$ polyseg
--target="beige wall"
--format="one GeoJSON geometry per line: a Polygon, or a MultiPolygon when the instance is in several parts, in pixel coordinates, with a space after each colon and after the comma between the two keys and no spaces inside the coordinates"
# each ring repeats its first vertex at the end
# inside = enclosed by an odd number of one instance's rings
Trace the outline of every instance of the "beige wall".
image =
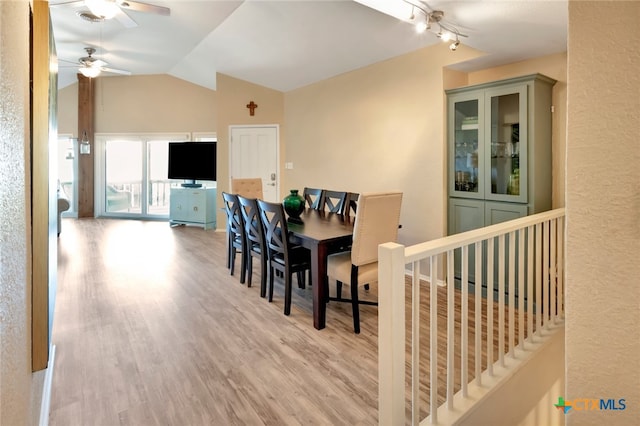
{"type": "Polygon", "coordinates": [[[29,249],[26,242],[31,239],[31,227],[27,220],[30,215],[28,178],[29,128],[29,0],[0,2],[0,117],[0,158],[2,162],[0,169],[0,208],[2,216],[0,225],[0,425],[27,425],[38,420],[38,414],[31,406],[33,400],[38,400],[42,389],[37,387],[31,371],[31,306],[29,249]]]}
{"type": "Polygon", "coordinates": [[[640,251],[640,171],[639,117],[640,103],[640,55],[639,2],[593,2],[569,1],[567,159],[566,169],[567,241],[566,339],[567,381],[565,399],[582,398],[626,399],[626,411],[575,411],[567,417],[567,425],[637,425],[640,415],[640,268],[637,256],[640,251]]]}
{"type": "MultiPolygon", "coordinates": [[[[217,74],[218,113],[217,117],[218,147],[218,204],[221,205],[221,191],[228,191],[230,187],[229,176],[229,125],[253,125],[274,124],[280,126],[280,145],[283,146],[286,139],[283,135],[284,121],[284,98],[283,93],[221,74],[217,74]],[[254,116],[250,116],[249,109],[245,106],[252,101],[258,105],[254,116]]],[[[226,220],[223,212],[218,211],[217,224],[224,224],[226,220]]],[[[281,149],[280,166],[280,174],[282,177],[283,161],[283,155],[281,149]]],[[[224,225],[218,225],[217,229],[224,229],[224,225]]]]}
{"type": "MultiPolygon", "coordinates": [[[[146,75],[144,76],[113,76],[97,78],[95,86],[95,133],[103,133],[211,132],[216,130],[217,97],[216,92],[168,75],[146,75]]],[[[77,115],[78,87],[77,83],[60,90],[59,103],[59,133],[70,133],[77,137],[77,115]]]]}
{"type": "MultiPolygon", "coordinates": [[[[559,104],[554,121],[554,207],[564,205],[564,169],[566,82],[566,55],[560,54],[467,74],[448,67],[483,54],[465,46],[452,53],[445,45],[437,45],[348,73],[286,93],[280,92],[221,74],[217,74],[217,88],[214,92],[169,76],[108,77],[98,79],[96,87],[96,133],[182,131],[216,131],[218,138],[218,193],[228,189],[229,160],[228,125],[276,124],[280,126],[280,154],[281,198],[291,189],[312,186],[359,192],[398,188],[405,193],[404,204],[416,207],[403,209],[400,241],[408,245],[446,235],[446,198],[445,89],[538,72],[559,80],[554,89],[554,103],[559,104]],[[259,106],[251,117],[246,106],[252,100],[259,106]],[[294,163],[294,170],[284,170],[284,161],[294,163]]],[[[60,133],[77,134],[77,84],[60,90],[60,133]]],[[[224,213],[218,212],[217,223],[224,224],[224,213]]]]}
{"type": "MultiPolygon", "coordinates": [[[[440,237],[446,234],[446,194],[445,89],[504,78],[541,72],[562,82],[554,89],[554,102],[564,104],[566,87],[566,57],[561,54],[468,74],[446,68],[481,54],[466,47],[453,53],[444,45],[437,45],[326,80],[285,94],[286,142],[285,147],[286,161],[294,163],[294,170],[285,170],[285,183],[292,188],[311,186],[358,192],[397,189],[404,191],[402,218],[403,227],[398,238],[402,244],[411,244],[440,237]]],[[[563,119],[559,119],[553,135],[558,139],[555,155],[563,155],[565,127],[563,119]]],[[[559,182],[563,181],[563,163],[556,166],[559,182]]],[[[563,196],[558,194],[556,205],[563,205],[563,196]]]]}

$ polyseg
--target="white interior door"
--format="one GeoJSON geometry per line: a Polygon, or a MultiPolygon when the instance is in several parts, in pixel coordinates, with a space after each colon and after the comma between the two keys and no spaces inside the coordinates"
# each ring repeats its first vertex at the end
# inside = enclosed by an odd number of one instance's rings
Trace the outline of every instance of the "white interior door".
{"type": "Polygon", "coordinates": [[[253,178],[258,177],[262,178],[264,200],[272,202],[279,202],[278,147],[278,125],[266,125],[264,126],[230,126],[230,179],[237,178],[253,178]]]}

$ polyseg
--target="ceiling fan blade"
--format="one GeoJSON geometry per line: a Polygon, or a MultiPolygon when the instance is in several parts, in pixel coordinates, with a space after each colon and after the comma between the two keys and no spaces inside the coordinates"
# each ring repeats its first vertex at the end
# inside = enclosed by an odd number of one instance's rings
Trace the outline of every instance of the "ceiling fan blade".
{"type": "Polygon", "coordinates": [[[58,58],[58,62],[65,62],[70,64],[74,64],[72,65],[76,66],[81,63],[77,60],[73,61],[60,58],[58,58]]]}
{"type": "Polygon", "coordinates": [[[126,28],[134,28],[138,26],[138,24],[126,13],[120,8],[118,12],[116,14],[114,18],[122,25],[126,28]]]}
{"type": "Polygon", "coordinates": [[[95,67],[103,67],[109,64],[99,59],[94,59],[90,64],[90,66],[95,67]]]}
{"type": "Polygon", "coordinates": [[[152,13],[166,16],[170,16],[170,9],[166,7],[160,6],[129,0],[125,0],[121,2],[118,2],[121,8],[142,12],[152,13]]]}
{"type": "Polygon", "coordinates": [[[117,69],[102,67],[100,68],[102,72],[106,72],[115,74],[126,75],[131,75],[131,72],[129,71],[117,69]]]}

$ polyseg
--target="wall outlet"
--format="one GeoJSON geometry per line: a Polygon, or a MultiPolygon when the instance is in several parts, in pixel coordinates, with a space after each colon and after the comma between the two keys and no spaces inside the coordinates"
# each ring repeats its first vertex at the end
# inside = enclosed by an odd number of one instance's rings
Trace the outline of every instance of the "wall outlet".
{"type": "Polygon", "coordinates": [[[293,166],[293,162],[285,162],[285,169],[291,169],[295,168],[293,166]]]}

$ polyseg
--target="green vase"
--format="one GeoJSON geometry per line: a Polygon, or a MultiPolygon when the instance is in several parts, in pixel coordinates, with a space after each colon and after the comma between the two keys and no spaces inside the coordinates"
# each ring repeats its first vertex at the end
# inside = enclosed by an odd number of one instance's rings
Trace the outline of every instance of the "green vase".
{"type": "Polygon", "coordinates": [[[299,194],[297,189],[290,190],[290,194],[285,197],[283,201],[283,205],[284,209],[289,217],[289,221],[299,222],[301,213],[304,211],[304,198],[299,194]]]}

